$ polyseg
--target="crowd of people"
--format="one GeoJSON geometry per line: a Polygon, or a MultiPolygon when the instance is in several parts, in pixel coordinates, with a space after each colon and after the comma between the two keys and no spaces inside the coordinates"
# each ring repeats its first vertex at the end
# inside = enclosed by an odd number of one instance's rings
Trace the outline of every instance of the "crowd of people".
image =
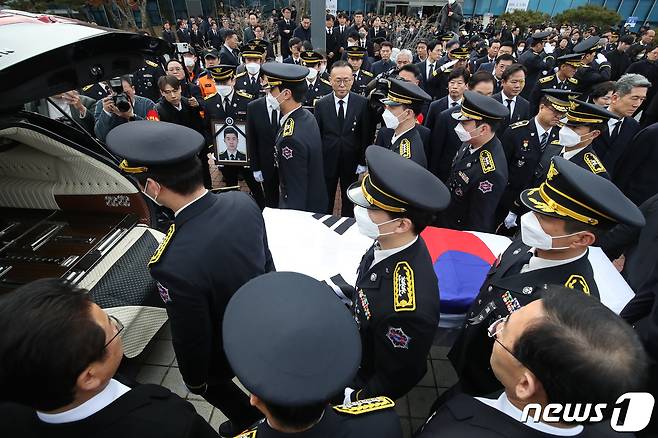
{"type": "MultiPolygon", "coordinates": [[[[400,422],[392,406],[423,378],[438,325],[441,288],[421,233],[427,226],[508,235],[513,241],[493,264],[467,314],[449,355],[460,381],[435,401],[416,437],[485,437],[614,436],[608,408],[597,422],[522,418],[526,406],[585,403],[613,405],[627,392],[656,392],[656,257],[651,246],[656,238],[658,97],[658,51],[654,31],[545,24],[538,26],[465,18],[459,2],[452,0],[430,18],[339,12],[318,23],[288,7],[265,15],[251,11],[244,16],[198,17],[164,24],[161,37],[177,46],[168,59],[147,59],[141,69],[115,83],[100,83],[52,97],[43,113],[77,124],[105,143],[157,208],[167,236],[149,264],[171,323],[174,350],[186,387],[222,411],[230,419],[218,431],[221,436],[356,436],[401,437],[400,422]],[[326,284],[300,274],[275,272],[261,209],[267,207],[355,217],[359,231],[375,242],[362,258],[345,307],[326,284]],[[637,294],[619,315],[608,308],[588,258],[591,246],[600,246],[637,294]],[[311,26],[324,27],[325,41],[321,48],[312,38],[311,26]],[[216,194],[215,169],[221,174],[220,188],[246,188],[216,194]],[[250,393],[246,394],[231,380],[236,376],[250,393]]],[[[0,386],[3,398],[32,408],[2,407],[14,420],[0,426],[10,436],[217,436],[186,403],[157,385],[129,386],[115,376],[121,357],[121,322],[108,317],[78,288],[60,280],[39,280],[3,297],[0,306],[0,386]]],[[[653,421],[643,433],[656,430],[653,421]]]]}

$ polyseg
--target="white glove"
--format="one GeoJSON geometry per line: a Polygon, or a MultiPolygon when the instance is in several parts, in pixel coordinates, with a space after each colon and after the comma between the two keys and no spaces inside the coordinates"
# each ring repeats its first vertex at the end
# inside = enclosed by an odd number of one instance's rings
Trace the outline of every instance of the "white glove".
{"type": "Polygon", "coordinates": [[[351,394],[355,391],[347,386],[344,391],[344,399],[343,404],[346,404],[351,403],[351,394]]]}
{"type": "Polygon", "coordinates": [[[547,54],[552,54],[554,51],[555,49],[556,48],[549,43],[546,43],[544,46],[544,52],[547,54]]]}
{"type": "Polygon", "coordinates": [[[595,59],[597,63],[602,64],[602,63],[607,62],[607,59],[602,53],[598,53],[595,59]]]}
{"type": "Polygon", "coordinates": [[[356,174],[360,174],[366,172],[367,170],[367,166],[359,165],[358,165],[355,172],[356,174]]]}
{"type": "Polygon", "coordinates": [[[448,69],[457,63],[460,60],[453,60],[440,66],[440,69],[442,72],[448,69]]]}
{"type": "Polygon", "coordinates": [[[258,182],[261,183],[264,181],[263,174],[262,176],[262,171],[254,171],[253,174],[254,179],[258,182]]]}
{"type": "Polygon", "coordinates": [[[516,226],[517,215],[516,214],[512,212],[508,212],[508,214],[504,220],[504,224],[507,229],[510,229],[516,226]]]}

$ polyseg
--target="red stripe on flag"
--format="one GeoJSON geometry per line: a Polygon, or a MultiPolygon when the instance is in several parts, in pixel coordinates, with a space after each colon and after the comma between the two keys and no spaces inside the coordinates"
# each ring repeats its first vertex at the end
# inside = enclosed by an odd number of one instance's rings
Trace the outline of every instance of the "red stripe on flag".
{"type": "Polygon", "coordinates": [[[475,235],[467,232],[453,230],[433,227],[427,227],[421,234],[429,250],[433,264],[443,254],[448,251],[459,251],[477,256],[484,260],[490,265],[494,263],[496,257],[485,243],[475,235]]]}

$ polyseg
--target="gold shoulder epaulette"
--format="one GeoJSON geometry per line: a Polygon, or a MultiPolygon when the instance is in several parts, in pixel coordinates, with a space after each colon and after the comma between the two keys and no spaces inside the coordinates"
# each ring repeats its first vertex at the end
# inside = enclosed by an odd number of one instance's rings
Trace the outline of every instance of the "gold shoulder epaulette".
{"type": "Polygon", "coordinates": [[[87,91],[93,87],[95,85],[93,84],[85,86],[81,89],[86,92],[87,91]]]}
{"type": "Polygon", "coordinates": [[[370,72],[366,70],[361,70],[361,72],[367,76],[372,77],[374,76],[373,73],[370,72]]]}
{"type": "Polygon", "coordinates": [[[158,64],[155,62],[148,60],[146,60],[145,63],[150,66],[153,67],[158,67],[158,64]]]}
{"type": "Polygon", "coordinates": [[[483,173],[488,173],[493,171],[496,169],[494,161],[491,152],[485,149],[480,152],[479,159],[482,169],[483,173]]]}
{"type": "Polygon", "coordinates": [[[523,120],[513,123],[509,126],[511,129],[515,129],[519,127],[526,126],[529,124],[529,120],[523,120]]]}
{"type": "Polygon", "coordinates": [[[165,237],[156,250],[152,256],[148,264],[150,266],[158,262],[168,245],[175,232],[175,224],[172,224],[169,228],[167,233],[165,237]]]}
{"type": "Polygon", "coordinates": [[[395,403],[389,397],[375,397],[335,406],[332,408],[337,412],[352,415],[359,415],[380,410],[391,408],[395,406],[395,403]]]}
{"type": "Polygon", "coordinates": [[[415,283],[414,272],[410,265],[407,261],[400,261],[395,266],[393,280],[393,299],[395,312],[416,311],[415,288],[415,283]]]}
{"type": "Polygon", "coordinates": [[[552,81],[555,77],[555,75],[550,75],[539,79],[540,84],[541,83],[544,83],[552,81]]]}
{"type": "Polygon", "coordinates": [[[209,95],[205,96],[204,95],[204,100],[208,100],[218,94],[216,92],[209,95]]]}
{"type": "Polygon", "coordinates": [[[255,438],[257,435],[257,428],[255,428],[246,431],[234,437],[235,438],[255,438]]]}
{"type": "Polygon", "coordinates": [[[246,71],[244,71],[240,73],[235,76],[236,79],[245,75],[246,73],[246,71]]]}
{"type": "Polygon", "coordinates": [[[253,97],[253,95],[246,92],[242,90],[236,90],[236,94],[237,94],[248,99],[252,99],[253,97]]]}
{"type": "Polygon", "coordinates": [[[551,141],[551,143],[549,144],[555,145],[559,145],[560,143],[559,144],[559,139],[558,139],[551,141]]]}
{"type": "Polygon", "coordinates": [[[578,79],[574,78],[568,78],[568,81],[574,84],[578,84],[578,79]]]}
{"type": "Polygon", "coordinates": [[[331,86],[331,82],[323,78],[320,78],[321,82],[322,82],[330,86],[331,86]]]}
{"type": "Polygon", "coordinates": [[[282,135],[284,137],[290,136],[293,134],[294,130],[294,121],[290,116],[286,121],[284,127],[282,135]]]}

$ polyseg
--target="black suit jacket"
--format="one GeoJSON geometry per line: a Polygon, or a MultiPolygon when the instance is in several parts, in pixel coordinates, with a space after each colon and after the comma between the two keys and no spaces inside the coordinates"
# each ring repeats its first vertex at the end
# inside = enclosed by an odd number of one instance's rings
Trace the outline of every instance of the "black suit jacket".
{"type": "Polygon", "coordinates": [[[337,27],[332,28],[331,34],[327,33],[327,30],[325,26],[325,48],[328,57],[333,51],[334,55],[332,58],[328,58],[328,62],[331,63],[338,59],[339,59],[339,51],[341,43],[342,36],[340,35],[337,27]]]}
{"type": "Polygon", "coordinates": [[[167,438],[216,438],[217,434],[203,417],[197,414],[193,405],[161,386],[148,384],[137,386],[100,411],[82,420],[61,424],[50,424],[40,421],[33,410],[19,405],[7,404],[0,406],[0,417],[4,418],[0,423],[0,437],[40,438],[46,437],[53,438],[113,438],[119,436],[123,438],[142,438],[152,436],[167,438]],[[9,417],[13,421],[5,421],[9,417]]]}
{"type": "MultiPolygon", "coordinates": [[[[236,150],[235,156],[235,160],[238,161],[246,161],[247,159],[247,155],[242,152],[238,150],[236,150]]],[[[227,150],[218,155],[218,159],[221,160],[229,160],[229,155],[228,150],[227,150]]]]}
{"type": "Polygon", "coordinates": [[[624,117],[622,123],[619,133],[613,141],[611,138],[611,133],[607,130],[599,135],[592,143],[593,149],[604,165],[609,173],[613,173],[619,158],[624,155],[628,148],[633,148],[632,139],[640,130],[640,125],[633,117],[624,117]]]}
{"type": "Polygon", "coordinates": [[[347,38],[350,26],[344,26],[344,28],[342,32],[340,30],[340,26],[338,25],[333,27],[333,33],[335,36],[336,41],[340,49],[341,48],[346,48],[347,38]]]}
{"type": "MultiPolygon", "coordinates": [[[[437,410],[426,424],[422,426],[415,438],[428,438],[432,437],[451,438],[473,437],[484,438],[555,438],[556,435],[541,432],[534,429],[484,403],[466,394],[456,394],[437,410]]],[[[603,422],[594,426],[586,425],[582,432],[574,436],[578,438],[606,438],[618,437],[626,434],[620,434],[610,430],[609,423],[603,422]]],[[[497,393],[490,398],[497,398],[497,393]]]]}
{"type": "Polygon", "coordinates": [[[341,168],[348,167],[348,171],[354,172],[358,164],[365,164],[365,148],[369,145],[370,121],[367,98],[350,91],[342,129],[339,125],[333,92],[316,101],[314,114],[321,134],[325,178],[329,179],[339,174],[341,168]]]}
{"type": "Polygon", "coordinates": [[[264,179],[268,180],[276,174],[274,159],[274,145],[278,128],[272,125],[271,120],[271,115],[268,111],[266,98],[262,97],[250,102],[247,106],[246,130],[248,151],[250,160],[250,166],[253,171],[262,171],[264,179]]]}
{"type": "Polygon", "coordinates": [[[193,108],[184,100],[181,100],[181,105],[182,109],[179,111],[163,98],[161,98],[157,103],[155,107],[159,117],[160,121],[163,121],[185,126],[195,130],[205,136],[204,124],[199,111],[199,107],[193,108]]]}
{"type": "Polygon", "coordinates": [[[461,106],[458,105],[451,109],[446,109],[442,111],[437,115],[436,110],[432,111],[432,107],[439,109],[442,106],[435,101],[430,105],[430,109],[426,118],[424,124],[432,133],[429,140],[429,165],[428,169],[445,183],[449,177],[453,160],[457,152],[462,144],[454,130],[458,122],[451,116],[453,112],[460,111],[461,106]]]}
{"type": "Polygon", "coordinates": [[[631,147],[627,147],[625,152],[619,158],[613,171],[613,182],[621,189],[623,193],[637,205],[639,205],[658,192],[658,158],[658,124],[654,124],[637,132],[631,143],[631,147]]]}
{"type": "Polygon", "coordinates": [[[386,61],[382,60],[380,60],[373,63],[370,69],[371,72],[376,76],[379,74],[387,71],[394,67],[395,67],[395,63],[394,63],[390,60],[386,61]]]}
{"type": "Polygon", "coordinates": [[[220,64],[236,65],[235,66],[241,64],[235,50],[232,53],[224,44],[220,50],[219,54],[220,56],[220,64]]]}
{"type": "Polygon", "coordinates": [[[172,44],[176,42],[176,36],[174,32],[170,30],[169,31],[165,30],[163,30],[162,37],[164,40],[172,44]]]}
{"type": "MultiPolygon", "coordinates": [[[[501,138],[505,130],[510,124],[515,123],[522,120],[526,120],[530,118],[530,104],[526,99],[519,95],[516,99],[514,106],[513,113],[511,116],[506,118],[504,122],[500,124],[497,131],[497,135],[501,138]]],[[[499,102],[506,106],[507,106],[502,96],[502,91],[493,95],[492,97],[499,102]]]]}
{"type": "Polygon", "coordinates": [[[300,57],[297,63],[293,60],[292,55],[289,56],[287,56],[283,61],[283,63],[289,64],[293,64],[302,65],[302,62],[300,57]]]}
{"type": "Polygon", "coordinates": [[[212,29],[207,32],[206,39],[206,41],[214,48],[218,50],[219,50],[222,45],[224,41],[220,32],[218,28],[214,34],[212,29]]]}
{"type": "MultiPolygon", "coordinates": [[[[422,79],[420,86],[426,92],[434,99],[441,95],[441,90],[439,90],[440,85],[440,81],[435,79],[433,80],[428,80],[427,75],[427,70],[428,60],[427,60],[415,65],[420,71],[422,79]]],[[[434,63],[434,68],[436,72],[439,67],[441,63],[438,61],[434,63]]]]}

